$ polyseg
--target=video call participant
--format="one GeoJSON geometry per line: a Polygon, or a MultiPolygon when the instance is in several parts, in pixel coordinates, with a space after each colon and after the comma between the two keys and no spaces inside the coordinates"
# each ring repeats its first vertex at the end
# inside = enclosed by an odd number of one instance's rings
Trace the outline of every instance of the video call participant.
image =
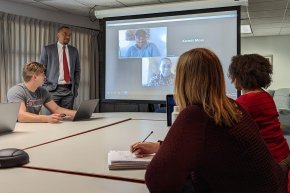
{"type": "Polygon", "coordinates": [[[162,58],[161,60],[159,70],[161,72],[153,76],[150,80],[148,84],[148,86],[165,86],[172,85],[174,80],[174,75],[171,71],[172,67],[172,63],[170,59],[168,58],[162,58]]]}
{"type": "Polygon", "coordinates": [[[44,71],[45,71],[44,65],[36,62],[32,62],[25,65],[23,69],[22,75],[24,80],[24,83],[17,84],[8,90],[7,96],[8,102],[19,102],[21,103],[19,111],[18,120],[20,122],[47,122],[54,123],[58,122],[62,120],[63,115],[68,115],[72,120],[75,115],[76,111],[63,108],[59,106],[53,101],[51,96],[49,92],[45,88],[41,87],[44,83],[45,77],[44,71]],[[39,114],[41,110],[43,104],[52,114],[50,115],[41,115],[39,114]]]}
{"type": "Polygon", "coordinates": [[[148,38],[149,38],[147,33],[144,29],[140,29],[135,32],[135,41],[136,41],[135,45],[134,45],[130,47],[129,48],[126,53],[126,57],[153,57],[160,56],[160,53],[157,47],[154,43],[150,42],[148,42],[148,38]]]}
{"type": "Polygon", "coordinates": [[[53,99],[59,106],[70,109],[73,109],[74,101],[78,95],[78,91],[80,80],[80,71],[81,73],[79,56],[77,48],[73,47],[69,43],[71,36],[71,29],[66,26],[61,26],[58,30],[57,34],[58,42],[50,45],[45,46],[42,50],[40,58],[40,63],[45,65],[46,70],[45,74],[47,78],[43,86],[45,88],[51,93],[53,99]]]}
{"type": "Polygon", "coordinates": [[[138,156],[142,156],[152,153],[156,154],[146,169],[145,182],[150,192],[173,192],[177,193],[183,191],[184,186],[190,177],[192,186],[195,192],[286,192],[286,186],[287,180],[282,167],[275,162],[267,148],[264,141],[259,133],[259,129],[250,115],[240,106],[234,101],[226,96],[225,82],[222,66],[217,56],[209,50],[202,48],[196,48],[183,53],[180,57],[176,68],[175,91],[175,100],[181,111],[177,118],[170,129],[162,144],[149,142],[140,143],[136,143],[131,146],[131,151],[138,156]]]}

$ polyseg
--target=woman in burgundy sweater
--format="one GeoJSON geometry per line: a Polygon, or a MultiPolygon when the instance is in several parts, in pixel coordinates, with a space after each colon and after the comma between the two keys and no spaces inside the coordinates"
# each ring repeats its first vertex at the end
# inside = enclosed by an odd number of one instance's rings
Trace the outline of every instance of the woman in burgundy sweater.
{"type": "MultiPolygon", "coordinates": [[[[283,160],[290,154],[289,147],[281,129],[279,119],[279,115],[272,96],[268,93],[263,90],[267,88],[271,84],[272,66],[266,58],[257,54],[246,54],[244,55],[239,55],[232,58],[232,61],[229,67],[229,77],[231,78],[237,89],[242,91],[242,94],[236,101],[244,107],[247,112],[249,112],[256,122],[258,126],[263,139],[265,140],[267,146],[276,162],[279,163],[283,160]]],[[[288,162],[289,157],[285,162],[288,162]]],[[[288,189],[290,190],[290,186],[288,189]]]]}
{"type": "Polygon", "coordinates": [[[218,58],[214,53],[206,49],[200,48],[196,48],[182,54],[179,59],[176,69],[175,92],[175,99],[181,110],[181,111],[168,133],[165,139],[159,147],[159,143],[137,143],[131,146],[131,151],[140,156],[149,153],[153,153],[157,152],[147,169],[145,178],[148,189],[153,193],[168,193],[172,192],[176,193],[181,192],[189,176],[194,176],[193,184],[195,192],[280,192],[286,192],[286,185],[287,181],[282,168],[274,161],[265,144],[260,134],[257,126],[249,114],[242,109],[239,105],[226,96],[224,77],[222,67],[218,58]]]}

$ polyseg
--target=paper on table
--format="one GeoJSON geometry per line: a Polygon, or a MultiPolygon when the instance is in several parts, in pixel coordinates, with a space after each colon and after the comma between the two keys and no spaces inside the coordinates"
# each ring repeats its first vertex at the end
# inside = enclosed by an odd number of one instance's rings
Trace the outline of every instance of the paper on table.
{"type": "Polygon", "coordinates": [[[154,155],[155,154],[152,154],[142,158],[137,158],[134,154],[129,151],[109,151],[108,154],[108,165],[110,170],[129,169],[146,169],[146,168],[152,159],[154,155]]]}

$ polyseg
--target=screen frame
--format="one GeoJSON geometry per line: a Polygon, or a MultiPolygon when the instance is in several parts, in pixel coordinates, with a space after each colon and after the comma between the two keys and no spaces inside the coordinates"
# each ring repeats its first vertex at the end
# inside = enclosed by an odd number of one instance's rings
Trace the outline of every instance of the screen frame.
{"type": "MultiPolygon", "coordinates": [[[[147,18],[162,17],[180,15],[196,14],[203,13],[215,12],[232,11],[237,11],[237,55],[239,55],[241,51],[240,34],[240,28],[241,6],[230,6],[228,7],[222,7],[202,9],[181,11],[148,14],[132,15],[116,17],[111,17],[103,18],[100,22],[100,26],[103,33],[103,37],[101,41],[101,48],[102,48],[100,60],[100,69],[99,73],[100,87],[100,101],[103,103],[124,103],[147,104],[166,104],[166,100],[143,100],[121,99],[106,99],[105,96],[106,88],[105,84],[106,76],[106,22],[109,21],[117,20],[136,19],[147,18]]],[[[237,90],[237,97],[241,96],[241,91],[237,90]]],[[[225,73],[225,77],[227,76],[225,73]]]]}

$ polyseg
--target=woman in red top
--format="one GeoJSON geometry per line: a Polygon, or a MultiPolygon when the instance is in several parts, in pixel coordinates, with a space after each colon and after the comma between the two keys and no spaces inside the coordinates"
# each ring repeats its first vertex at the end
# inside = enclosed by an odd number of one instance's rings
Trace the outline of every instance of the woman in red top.
{"type": "MultiPolygon", "coordinates": [[[[274,101],[271,95],[263,90],[269,86],[271,82],[272,66],[267,59],[257,54],[248,54],[244,55],[233,56],[231,63],[229,67],[229,76],[235,85],[237,89],[241,90],[243,94],[239,97],[236,101],[240,104],[249,112],[256,122],[260,130],[261,135],[265,141],[267,146],[276,162],[279,163],[289,155],[289,147],[285,138],[284,137],[283,132],[280,126],[279,117],[274,101]]],[[[290,186],[288,189],[290,190],[290,186]]]]}

